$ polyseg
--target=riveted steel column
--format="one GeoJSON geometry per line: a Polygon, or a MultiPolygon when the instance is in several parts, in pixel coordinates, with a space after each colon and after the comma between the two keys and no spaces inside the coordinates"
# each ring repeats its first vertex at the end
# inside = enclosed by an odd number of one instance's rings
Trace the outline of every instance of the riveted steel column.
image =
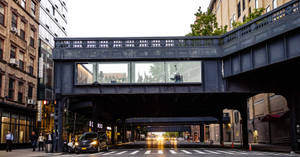
{"type": "Polygon", "coordinates": [[[242,119],[242,131],[243,139],[242,143],[243,141],[242,145],[243,143],[242,147],[245,149],[248,149],[249,145],[248,134],[249,130],[248,132],[248,112],[247,101],[244,101],[242,105],[241,103],[241,109],[240,111],[242,119]]]}

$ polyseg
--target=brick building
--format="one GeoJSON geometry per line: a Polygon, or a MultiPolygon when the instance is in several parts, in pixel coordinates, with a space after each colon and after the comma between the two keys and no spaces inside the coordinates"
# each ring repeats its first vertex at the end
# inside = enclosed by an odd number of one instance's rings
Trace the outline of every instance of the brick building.
{"type": "Polygon", "coordinates": [[[5,142],[5,135],[9,129],[14,135],[14,143],[17,145],[25,145],[29,143],[29,134],[35,127],[36,110],[37,80],[38,47],[39,17],[39,10],[40,0],[0,0],[0,105],[0,134],[1,132],[0,141],[0,147],[3,147],[5,142]]]}
{"type": "MultiPolygon", "coordinates": [[[[249,142],[265,143],[278,144],[287,144],[289,140],[289,132],[285,129],[289,127],[288,108],[287,103],[284,97],[270,93],[263,93],[255,96],[249,99],[248,105],[249,111],[249,142]]],[[[211,0],[210,4],[208,8],[215,14],[219,26],[223,26],[228,25],[228,31],[233,29],[232,23],[235,21],[243,22],[250,13],[259,8],[265,8],[265,13],[270,11],[292,0],[211,0]]],[[[241,117],[238,111],[228,110],[224,110],[224,114],[229,114],[231,120],[230,124],[224,124],[224,141],[233,141],[240,142],[241,128],[240,121],[241,117]]],[[[210,125],[210,139],[218,141],[219,134],[218,125],[210,125]]]]}

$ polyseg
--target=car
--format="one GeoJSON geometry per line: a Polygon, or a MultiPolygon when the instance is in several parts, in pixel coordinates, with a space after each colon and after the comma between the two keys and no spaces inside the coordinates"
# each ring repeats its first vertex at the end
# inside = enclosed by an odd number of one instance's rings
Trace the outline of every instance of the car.
{"type": "Polygon", "coordinates": [[[93,132],[87,132],[80,136],[77,142],[75,142],[75,151],[78,155],[78,153],[89,152],[99,152],[103,150],[108,150],[107,139],[106,133],[104,132],[97,132],[99,133],[93,132]]]}

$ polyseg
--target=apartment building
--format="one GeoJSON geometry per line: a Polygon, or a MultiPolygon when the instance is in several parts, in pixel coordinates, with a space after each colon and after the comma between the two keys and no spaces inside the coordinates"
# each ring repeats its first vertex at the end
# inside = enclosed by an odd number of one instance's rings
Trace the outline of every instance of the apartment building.
{"type": "Polygon", "coordinates": [[[52,131],[54,128],[54,96],[53,92],[54,78],[54,64],[52,58],[52,50],[54,47],[54,38],[59,37],[67,37],[66,25],[67,27],[67,15],[68,11],[67,6],[67,0],[41,0],[40,9],[39,41],[39,48],[38,81],[38,93],[37,97],[38,99],[37,103],[38,107],[38,114],[37,119],[38,123],[38,127],[40,131],[46,133],[52,131]]]}
{"type": "Polygon", "coordinates": [[[30,144],[29,136],[31,131],[35,129],[37,89],[37,76],[38,54],[38,43],[39,21],[39,12],[40,0],[0,0],[0,105],[0,147],[4,148],[5,136],[10,129],[14,135],[14,142],[16,146],[30,144]]]}

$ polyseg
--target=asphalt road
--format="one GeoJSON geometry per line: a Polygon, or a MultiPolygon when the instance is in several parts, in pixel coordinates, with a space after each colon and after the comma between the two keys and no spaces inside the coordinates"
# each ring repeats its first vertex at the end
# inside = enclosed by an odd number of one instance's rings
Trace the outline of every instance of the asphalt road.
{"type": "Polygon", "coordinates": [[[162,149],[156,148],[141,148],[139,149],[114,149],[110,150],[107,152],[79,154],[66,154],[61,156],[66,157],[72,157],[70,156],[79,157],[103,157],[101,156],[110,157],[149,157],[197,157],[201,156],[206,157],[238,157],[242,156],[253,157],[286,157],[291,156],[300,157],[300,155],[296,154],[283,153],[265,152],[251,151],[247,151],[235,149],[201,148],[166,148],[162,149]]]}

